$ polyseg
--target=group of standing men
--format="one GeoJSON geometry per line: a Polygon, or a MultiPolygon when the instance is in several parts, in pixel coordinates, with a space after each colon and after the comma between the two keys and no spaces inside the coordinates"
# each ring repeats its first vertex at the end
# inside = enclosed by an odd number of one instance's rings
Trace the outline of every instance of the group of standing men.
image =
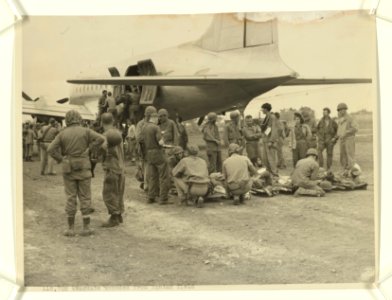
{"type": "MultiPolygon", "coordinates": [[[[340,141],[340,161],[344,170],[350,170],[355,162],[355,135],[358,130],[358,123],[347,113],[348,107],[344,102],[337,106],[338,116],[337,122],[330,117],[331,111],[328,107],[323,109],[323,116],[318,123],[310,118],[305,119],[303,115],[297,111],[294,115],[294,125],[290,128],[285,127],[278,113],[273,113],[271,104],[265,103],[260,107],[265,116],[259,125],[250,115],[245,117],[243,125],[240,121],[240,115],[237,111],[230,114],[231,121],[225,125],[223,141],[226,146],[234,142],[244,150],[254,166],[264,166],[274,176],[278,176],[278,169],[286,167],[282,149],[284,145],[284,140],[288,138],[288,145],[292,152],[293,168],[297,165],[298,161],[306,157],[308,149],[317,149],[318,162],[320,167],[324,167],[323,151],[327,152],[327,170],[331,170],[333,158],[333,152],[336,142],[340,141]]],[[[207,115],[207,124],[202,128],[203,137],[206,142],[210,172],[222,172],[221,139],[216,123],[218,117],[214,112],[207,115]]]]}

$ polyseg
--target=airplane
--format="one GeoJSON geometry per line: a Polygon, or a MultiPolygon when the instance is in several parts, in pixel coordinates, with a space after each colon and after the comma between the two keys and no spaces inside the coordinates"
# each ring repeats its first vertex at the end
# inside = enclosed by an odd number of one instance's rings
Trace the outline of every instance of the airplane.
{"type": "MultiPolygon", "coordinates": [[[[53,118],[60,123],[64,120],[66,112],[71,109],[77,109],[81,114],[83,120],[94,121],[96,118],[95,114],[89,111],[89,109],[82,105],[77,105],[71,104],[67,105],[55,104],[49,104],[43,96],[33,98],[23,91],[22,92],[23,101],[22,108],[22,112],[24,121],[28,120],[34,122],[48,122],[49,118],[53,118]]],[[[68,100],[68,98],[64,98],[57,100],[57,103],[66,103],[68,100]]]]}
{"type": "MultiPolygon", "coordinates": [[[[332,79],[320,78],[300,78],[298,73],[291,69],[284,63],[279,54],[277,24],[277,19],[260,22],[252,20],[246,14],[241,17],[234,14],[216,14],[208,30],[198,40],[147,55],[130,59],[127,63],[108,67],[110,76],[103,78],[81,78],[67,79],[68,83],[77,85],[71,90],[70,103],[79,105],[83,104],[93,109],[97,110],[97,101],[103,89],[110,89],[115,97],[121,94],[125,88],[136,86],[141,89],[140,105],[144,107],[148,105],[153,105],[157,108],[166,108],[172,117],[178,115],[184,120],[199,118],[198,125],[202,123],[204,116],[210,112],[222,113],[234,109],[243,109],[252,99],[280,86],[347,84],[372,83],[370,78],[336,78],[332,79]],[[122,68],[123,74],[121,77],[118,67],[122,68]]],[[[143,118],[141,112],[138,118],[143,118]]]]}

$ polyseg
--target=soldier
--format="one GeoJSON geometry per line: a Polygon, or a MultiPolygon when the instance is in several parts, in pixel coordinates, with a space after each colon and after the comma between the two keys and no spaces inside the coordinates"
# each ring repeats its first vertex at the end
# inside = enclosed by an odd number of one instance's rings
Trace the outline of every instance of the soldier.
{"type": "Polygon", "coordinates": [[[217,114],[211,111],[207,116],[207,122],[202,129],[203,137],[206,143],[206,147],[209,164],[209,172],[212,173],[217,172],[221,172],[222,170],[221,142],[218,126],[216,124],[217,118],[217,114]]]}
{"type": "Polygon", "coordinates": [[[43,126],[39,132],[38,135],[38,139],[40,140],[41,154],[41,175],[45,175],[46,166],[48,169],[48,175],[57,175],[54,171],[54,159],[50,156],[48,155],[47,150],[47,149],[49,145],[55,138],[59,131],[58,130],[55,125],[56,125],[56,121],[52,118],[50,118],[49,121],[49,125],[43,126]]]}
{"type": "Polygon", "coordinates": [[[319,122],[317,126],[318,146],[318,152],[319,166],[323,168],[324,162],[323,156],[323,152],[326,148],[327,158],[327,168],[328,172],[332,167],[333,155],[333,149],[336,142],[336,137],[338,125],[330,116],[331,110],[327,107],[323,109],[323,117],[319,122]]]}
{"type": "Polygon", "coordinates": [[[278,176],[277,161],[277,153],[279,138],[278,132],[279,128],[276,117],[272,112],[271,114],[272,106],[268,103],[264,103],[261,107],[263,113],[265,117],[261,125],[262,136],[263,146],[263,154],[262,156],[264,165],[271,174],[273,176],[278,176]]]}
{"type": "Polygon", "coordinates": [[[26,157],[25,160],[28,161],[32,161],[32,159],[34,140],[35,134],[33,128],[33,124],[28,123],[27,127],[26,140],[25,139],[26,147],[26,154],[25,152],[26,157]]]}
{"type": "Polygon", "coordinates": [[[278,128],[278,142],[277,147],[278,145],[277,152],[277,167],[281,169],[285,169],[286,168],[286,164],[283,153],[283,147],[286,136],[286,134],[283,122],[280,119],[280,113],[276,112],[275,115],[277,120],[278,128]]]}
{"type": "Polygon", "coordinates": [[[245,141],[246,149],[248,157],[254,166],[258,166],[258,161],[261,157],[260,153],[259,142],[262,135],[260,127],[254,123],[253,119],[251,115],[247,115],[245,118],[245,125],[243,129],[243,133],[245,141]]]}
{"type": "Polygon", "coordinates": [[[169,153],[168,162],[170,169],[173,169],[179,162],[184,156],[184,152],[183,148],[179,146],[175,146],[175,147],[170,149],[169,153]]]}
{"type": "Polygon", "coordinates": [[[224,137],[225,145],[227,146],[232,143],[234,143],[240,146],[241,148],[243,145],[243,139],[242,130],[240,124],[240,114],[238,111],[234,111],[230,113],[230,117],[231,121],[226,125],[225,126],[225,132],[224,137]]]}
{"type": "Polygon", "coordinates": [[[82,236],[92,235],[93,231],[89,227],[90,222],[91,204],[91,167],[89,157],[89,150],[97,151],[98,149],[105,141],[104,137],[88,128],[81,127],[82,118],[76,110],[71,110],[66,113],[65,120],[67,127],[62,130],[48,147],[48,154],[55,159],[58,163],[62,162],[64,186],[67,200],[65,210],[68,217],[68,228],[63,235],[68,236],[75,236],[74,228],[75,216],[77,209],[77,198],[79,199],[81,212],[83,219],[83,229],[81,233],[82,236]]]}
{"type": "Polygon", "coordinates": [[[176,123],[179,135],[179,146],[183,148],[181,149],[186,149],[187,147],[188,140],[188,136],[186,128],[184,125],[180,116],[177,116],[176,119],[176,123]]]}
{"type": "Polygon", "coordinates": [[[317,148],[317,125],[316,121],[312,115],[312,114],[309,109],[303,109],[302,114],[304,120],[303,124],[308,125],[311,131],[311,136],[309,140],[308,141],[308,148],[317,148]]]}
{"type": "MultiPolygon", "coordinates": [[[[188,156],[180,160],[180,162],[176,165],[172,171],[173,178],[176,188],[179,199],[179,204],[187,203],[188,198],[189,188],[192,183],[207,184],[210,182],[208,174],[208,170],[207,163],[201,158],[197,156],[199,151],[198,145],[189,145],[187,149],[188,156]]],[[[204,199],[198,199],[198,205],[200,206],[204,199]]]]}
{"type": "Polygon", "coordinates": [[[352,168],[355,163],[355,136],[357,132],[359,127],[356,121],[352,116],[347,113],[348,108],[345,103],[341,103],[337,106],[338,116],[338,124],[337,137],[340,142],[340,161],[343,168],[345,172],[349,172],[352,168]]]}
{"type": "Polygon", "coordinates": [[[297,163],[293,172],[291,176],[293,186],[297,189],[295,193],[295,197],[301,194],[307,194],[320,196],[324,196],[325,194],[324,190],[318,185],[321,180],[318,180],[319,166],[317,162],[317,150],[313,148],[308,149],[306,154],[306,158],[302,159],[297,163]]]}
{"type": "Polygon", "coordinates": [[[117,117],[117,114],[116,101],[113,96],[111,92],[108,92],[107,95],[105,106],[106,108],[107,106],[107,112],[112,114],[115,121],[117,117]]]}
{"type": "Polygon", "coordinates": [[[98,105],[98,119],[100,119],[100,115],[101,117],[102,113],[104,113],[106,109],[106,105],[107,91],[103,89],[101,97],[99,98],[98,105]]]}
{"type": "Polygon", "coordinates": [[[136,152],[139,158],[139,162],[140,164],[139,168],[141,168],[143,175],[144,181],[141,185],[141,188],[145,190],[143,191],[148,191],[148,177],[146,176],[148,163],[145,158],[146,153],[145,148],[144,141],[144,137],[142,134],[144,127],[148,122],[152,114],[157,112],[155,107],[151,106],[147,106],[145,109],[144,114],[144,119],[141,120],[137,123],[135,132],[136,142],[136,152]]]}
{"type": "Polygon", "coordinates": [[[148,203],[155,203],[155,198],[159,196],[159,203],[163,205],[168,203],[168,194],[170,187],[170,177],[168,164],[163,147],[164,143],[160,128],[158,126],[158,116],[156,113],[152,113],[149,118],[142,131],[143,140],[145,151],[145,159],[147,162],[147,172],[145,176],[149,178],[148,187],[148,203]]]}
{"type": "Polygon", "coordinates": [[[289,146],[292,150],[293,163],[294,169],[298,161],[306,157],[306,155],[308,148],[308,144],[311,139],[312,135],[311,130],[308,125],[304,124],[304,119],[300,113],[296,112],[294,115],[295,126],[291,130],[289,136],[289,146]]]}
{"type": "Polygon", "coordinates": [[[133,120],[128,120],[129,127],[128,128],[126,137],[128,146],[127,150],[127,154],[133,164],[135,162],[135,158],[136,140],[136,127],[133,120]]]}
{"type": "Polygon", "coordinates": [[[120,131],[114,127],[114,119],[112,114],[108,113],[104,113],[101,117],[102,125],[104,129],[104,134],[106,141],[102,148],[102,154],[103,158],[102,163],[104,171],[103,198],[105,204],[110,215],[108,221],[102,224],[102,227],[112,227],[117,226],[123,222],[122,213],[124,213],[124,200],[123,200],[125,185],[124,162],[124,154],[122,144],[122,136],[120,131]]]}
{"type": "Polygon", "coordinates": [[[252,186],[252,181],[251,176],[256,175],[257,171],[251,162],[248,157],[240,155],[241,147],[236,144],[230,144],[228,149],[229,153],[229,157],[223,163],[223,175],[224,175],[229,193],[234,196],[234,206],[244,202],[244,195],[249,192],[252,186]]]}
{"type": "Polygon", "coordinates": [[[136,122],[138,113],[140,109],[140,103],[141,93],[139,92],[138,91],[137,87],[132,86],[132,92],[128,92],[129,97],[128,116],[131,121],[136,122]]]}
{"type": "Polygon", "coordinates": [[[160,128],[163,139],[165,145],[178,145],[179,134],[177,128],[176,123],[172,120],[167,117],[169,117],[168,112],[166,109],[160,109],[158,112],[159,124],[159,128],[160,128]]]}

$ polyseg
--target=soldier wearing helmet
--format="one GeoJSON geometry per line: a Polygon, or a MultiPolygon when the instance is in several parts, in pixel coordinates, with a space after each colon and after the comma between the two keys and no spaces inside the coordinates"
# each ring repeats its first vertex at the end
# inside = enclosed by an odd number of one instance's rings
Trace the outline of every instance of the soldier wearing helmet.
{"type": "Polygon", "coordinates": [[[104,171],[103,194],[102,192],[103,199],[108,211],[110,218],[106,222],[101,225],[104,227],[113,227],[118,225],[123,222],[122,214],[124,213],[124,200],[123,200],[125,185],[124,162],[123,142],[121,133],[118,129],[114,127],[114,116],[110,113],[103,113],[101,117],[102,126],[104,130],[103,134],[106,138],[106,142],[102,147],[101,154],[102,152],[102,164],[104,171]]]}
{"type": "Polygon", "coordinates": [[[74,228],[75,216],[77,209],[77,199],[79,199],[80,208],[83,220],[83,229],[80,235],[85,236],[93,233],[89,226],[90,222],[90,214],[92,210],[91,205],[91,164],[89,158],[89,150],[97,151],[99,147],[103,144],[105,140],[103,136],[90,129],[81,126],[82,119],[79,113],[75,110],[71,110],[66,113],[65,120],[67,126],[60,132],[48,147],[48,154],[55,159],[58,163],[62,162],[63,176],[66,198],[66,206],[65,210],[67,214],[68,222],[68,229],[63,233],[67,236],[75,236],[74,228]]]}
{"type": "Polygon", "coordinates": [[[323,117],[319,122],[317,126],[318,146],[318,150],[319,164],[322,168],[324,164],[323,153],[326,149],[327,157],[327,169],[330,170],[332,166],[333,156],[333,149],[336,143],[336,137],[337,133],[338,125],[335,120],[330,117],[331,110],[327,107],[323,109],[323,117]]]}
{"type": "Polygon", "coordinates": [[[158,112],[159,123],[159,127],[161,131],[165,145],[178,145],[179,139],[179,135],[178,130],[176,124],[173,120],[169,119],[169,115],[167,110],[165,109],[160,109],[158,112]]]}
{"type": "Polygon", "coordinates": [[[222,168],[221,144],[220,136],[218,127],[216,124],[217,118],[217,114],[211,111],[207,116],[207,122],[202,129],[203,137],[206,143],[206,148],[209,164],[209,169],[210,173],[217,172],[221,172],[222,168]]]}
{"type": "Polygon", "coordinates": [[[182,147],[180,146],[175,146],[175,147],[170,149],[168,152],[168,162],[171,169],[175,167],[178,163],[184,156],[184,151],[182,147]]]}
{"type": "Polygon", "coordinates": [[[358,130],[359,126],[355,119],[347,113],[348,107],[346,103],[341,103],[337,105],[338,117],[338,122],[337,137],[340,143],[340,162],[343,168],[348,173],[355,163],[355,136],[358,130]]]}
{"type": "Polygon", "coordinates": [[[143,172],[144,176],[144,181],[141,186],[146,192],[148,189],[148,178],[146,175],[147,169],[147,165],[145,164],[148,164],[145,159],[145,150],[142,132],[145,125],[146,125],[150,118],[152,114],[157,113],[156,107],[152,106],[148,106],[145,108],[144,115],[144,119],[141,120],[137,123],[135,131],[136,145],[136,153],[138,157],[139,163],[139,168],[141,168],[143,172]]]}
{"type": "Polygon", "coordinates": [[[261,157],[259,142],[262,135],[260,127],[254,123],[253,117],[251,115],[247,115],[245,118],[245,123],[243,129],[243,133],[246,144],[246,151],[249,159],[250,159],[254,166],[257,166],[258,162],[258,161],[261,157]]]}
{"type": "Polygon", "coordinates": [[[293,185],[297,190],[295,195],[298,196],[302,194],[308,195],[307,194],[320,196],[324,196],[325,194],[324,190],[319,186],[320,180],[318,180],[319,166],[317,161],[318,157],[318,151],[313,148],[309,148],[306,153],[306,157],[298,161],[292,174],[291,177],[293,185]]]}
{"type": "Polygon", "coordinates": [[[230,119],[231,119],[229,123],[225,125],[224,136],[224,141],[226,146],[227,146],[232,143],[234,143],[240,146],[243,146],[243,138],[242,127],[240,123],[240,114],[238,111],[234,111],[230,113],[230,119]]]}
{"type": "Polygon", "coordinates": [[[234,206],[244,202],[244,195],[249,192],[252,186],[252,181],[251,176],[256,175],[257,171],[248,157],[241,155],[241,147],[238,145],[233,143],[228,146],[229,157],[223,163],[223,170],[222,172],[227,184],[228,192],[234,196],[234,206]]]}
{"type": "Polygon", "coordinates": [[[144,156],[146,172],[145,178],[148,178],[148,203],[153,203],[158,196],[160,204],[168,204],[168,195],[170,187],[170,176],[168,162],[163,147],[164,143],[160,128],[158,126],[158,117],[157,113],[152,113],[150,116],[141,133],[144,146],[145,155],[144,156]]]}

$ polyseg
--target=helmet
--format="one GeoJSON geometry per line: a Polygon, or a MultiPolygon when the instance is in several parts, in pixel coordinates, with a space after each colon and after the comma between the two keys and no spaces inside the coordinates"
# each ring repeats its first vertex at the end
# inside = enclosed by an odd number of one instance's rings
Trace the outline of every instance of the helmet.
{"type": "Polygon", "coordinates": [[[144,113],[145,116],[149,116],[153,113],[156,113],[157,111],[155,107],[153,106],[147,106],[144,113]]]}
{"type": "Polygon", "coordinates": [[[162,115],[167,116],[168,116],[168,111],[167,110],[162,108],[162,110],[161,108],[158,112],[158,116],[164,116],[162,115]]]}
{"type": "Polygon", "coordinates": [[[239,153],[241,149],[239,145],[234,143],[231,143],[228,148],[228,151],[229,155],[235,153],[239,153]]]}
{"type": "Polygon", "coordinates": [[[73,124],[81,124],[82,120],[82,118],[78,111],[74,110],[71,110],[67,112],[65,116],[65,122],[67,126],[69,126],[73,124]]]}
{"type": "Polygon", "coordinates": [[[337,109],[338,111],[344,109],[346,109],[347,111],[348,107],[345,103],[339,103],[337,107],[337,109]]]}
{"type": "Polygon", "coordinates": [[[350,171],[351,171],[352,176],[360,176],[362,172],[362,171],[360,167],[356,162],[353,167],[352,167],[350,171]]]}
{"type": "Polygon", "coordinates": [[[312,155],[317,156],[318,156],[317,150],[313,148],[309,148],[307,151],[306,156],[312,155]]]}
{"type": "Polygon", "coordinates": [[[230,118],[233,119],[239,117],[240,113],[238,111],[234,111],[230,113],[230,118]]]}
{"type": "Polygon", "coordinates": [[[175,146],[172,150],[172,154],[174,155],[183,153],[184,150],[183,149],[181,146],[175,146]]]}
{"type": "Polygon", "coordinates": [[[199,151],[199,147],[198,146],[194,144],[191,144],[187,146],[187,151],[189,155],[197,155],[199,151]]]}
{"type": "Polygon", "coordinates": [[[332,186],[331,182],[327,181],[328,180],[324,180],[322,181],[321,181],[319,185],[320,185],[320,186],[323,190],[328,191],[332,190],[333,187],[332,186]]]}
{"type": "Polygon", "coordinates": [[[53,124],[51,125],[55,124],[56,121],[55,120],[53,117],[50,117],[49,120],[49,124],[53,124]]]}
{"type": "Polygon", "coordinates": [[[214,112],[210,112],[209,114],[208,112],[207,119],[210,121],[217,120],[217,114],[214,112]]]}
{"type": "Polygon", "coordinates": [[[106,139],[109,147],[113,147],[121,144],[122,142],[122,136],[119,130],[113,128],[108,130],[105,133],[106,139]]]}
{"type": "Polygon", "coordinates": [[[113,120],[113,115],[110,113],[103,113],[101,116],[101,120],[102,124],[108,125],[113,123],[114,119],[113,120]]]}

